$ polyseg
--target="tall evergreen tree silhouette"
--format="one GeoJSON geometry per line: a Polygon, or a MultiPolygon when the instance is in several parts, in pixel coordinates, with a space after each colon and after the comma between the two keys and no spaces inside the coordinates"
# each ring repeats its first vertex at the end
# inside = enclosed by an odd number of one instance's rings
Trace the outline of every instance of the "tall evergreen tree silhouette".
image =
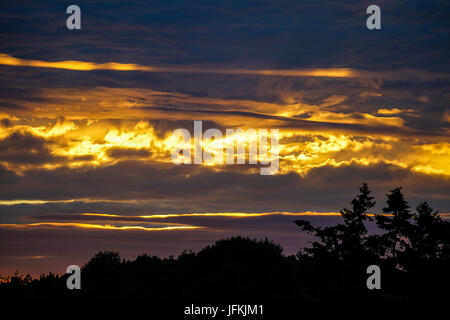
{"type": "Polygon", "coordinates": [[[367,234],[367,229],[364,222],[370,219],[368,212],[375,204],[368,185],[364,183],[359,189],[359,194],[351,201],[352,209],[342,208],[341,213],[343,223],[328,227],[313,227],[310,222],[303,220],[293,221],[306,232],[315,236],[319,241],[312,241],[312,247],[301,249],[297,255],[303,272],[308,273],[310,277],[305,276],[306,287],[313,289],[309,294],[316,297],[334,299],[338,297],[344,298],[352,295],[364,297],[367,293],[365,283],[361,281],[365,276],[366,266],[376,263],[378,256],[374,255],[372,251],[368,249],[368,243],[371,239],[367,234]],[[309,279],[314,279],[314,282],[309,282],[309,279]]]}
{"type": "Polygon", "coordinates": [[[344,208],[340,211],[344,223],[329,227],[313,227],[307,220],[299,220],[293,221],[305,231],[317,237],[321,241],[317,242],[313,242],[313,247],[304,249],[305,253],[311,255],[321,255],[325,254],[333,256],[338,260],[347,259],[352,259],[357,256],[366,255],[367,228],[363,223],[370,218],[367,213],[375,204],[367,183],[364,183],[359,189],[360,193],[351,201],[352,209],[344,208]]]}
{"type": "Polygon", "coordinates": [[[383,214],[376,215],[376,224],[384,233],[378,236],[372,236],[377,240],[373,242],[385,258],[384,265],[389,269],[405,270],[405,266],[410,258],[410,253],[412,249],[412,244],[410,240],[414,235],[413,214],[411,213],[409,203],[405,200],[401,186],[393,189],[387,194],[386,207],[383,208],[383,214]]]}

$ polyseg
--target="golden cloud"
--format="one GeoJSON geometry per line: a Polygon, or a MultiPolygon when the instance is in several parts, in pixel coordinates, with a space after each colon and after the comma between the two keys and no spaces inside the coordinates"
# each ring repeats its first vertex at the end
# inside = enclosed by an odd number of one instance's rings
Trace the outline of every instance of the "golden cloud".
{"type": "Polygon", "coordinates": [[[123,63],[116,62],[100,63],[72,60],[51,62],[49,61],[16,58],[6,54],[0,54],[0,64],[4,65],[30,67],[45,68],[51,68],[80,71],[106,70],[123,71],[163,72],[190,73],[222,74],[241,75],[279,76],[298,77],[325,77],[340,78],[355,77],[357,73],[355,70],[347,68],[330,68],[283,70],[274,70],[266,69],[262,70],[242,69],[219,69],[209,68],[187,67],[157,67],[123,63]]]}

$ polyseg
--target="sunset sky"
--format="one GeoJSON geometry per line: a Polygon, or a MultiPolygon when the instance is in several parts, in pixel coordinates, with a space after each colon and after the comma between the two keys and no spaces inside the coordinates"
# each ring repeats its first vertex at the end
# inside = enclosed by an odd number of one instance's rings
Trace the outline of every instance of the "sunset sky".
{"type": "Polygon", "coordinates": [[[348,205],[363,181],[368,183],[378,201],[373,213],[381,212],[388,189],[402,186],[413,209],[424,199],[442,213],[450,213],[450,3],[446,1],[377,1],[382,13],[382,30],[366,29],[366,9],[373,1],[133,1],[90,1],[76,1],[81,10],[81,30],[68,30],[66,25],[68,1],[1,1],[0,14],[0,274],[12,274],[16,270],[34,275],[46,272],[64,273],[68,264],[84,264],[97,250],[116,250],[125,258],[135,258],[137,254],[178,255],[184,249],[198,250],[218,239],[234,235],[266,237],[282,245],[286,253],[293,254],[310,240],[292,221],[300,216],[322,226],[339,222],[339,209],[348,205]],[[173,165],[170,151],[177,145],[170,133],[180,127],[193,132],[193,120],[203,120],[203,129],[279,129],[279,172],[274,175],[260,175],[260,165],[173,165]]]}

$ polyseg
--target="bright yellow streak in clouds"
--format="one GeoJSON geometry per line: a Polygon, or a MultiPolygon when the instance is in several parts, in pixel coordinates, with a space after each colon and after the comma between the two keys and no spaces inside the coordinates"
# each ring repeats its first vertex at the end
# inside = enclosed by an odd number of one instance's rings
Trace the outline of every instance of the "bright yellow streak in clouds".
{"type": "Polygon", "coordinates": [[[389,109],[385,108],[382,108],[377,110],[377,113],[383,115],[394,115],[404,113],[410,113],[415,112],[413,111],[415,110],[411,109],[404,110],[396,108],[389,109]]]}
{"type": "Polygon", "coordinates": [[[399,117],[377,117],[369,114],[363,113],[353,113],[349,114],[333,112],[325,111],[315,111],[308,119],[313,121],[324,122],[340,123],[357,124],[362,124],[366,125],[375,126],[379,125],[386,126],[402,127],[404,123],[403,119],[399,117]]]}
{"type": "MultiPolygon", "coordinates": [[[[188,217],[219,217],[242,218],[249,218],[269,216],[279,215],[286,216],[303,216],[326,217],[334,216],[339,217],[342,215],[338,212],[324,212],[306,211],[304,212],[275,212],[253,213],[233,212],[235,213],[197,213],[175,214],[160,214],[146,215],[130,216],[111,214],[89,213],[84,213],[80,215],[87,216],[100,217],[109,218],[126,218],[130,219],[134,218],[143,219],[163,219],[167,218],[188,217]]],[[[367,216],[373,217],[377,215],[392,216],[392,214],[378,213],[377,214],[371,213],[367,213],[366,212],[367,216]]],[[[439,216],[446,217],[450,216],[450,213],[439,213],[439,216]]]]}
{"type": "MultiPolygon", "coordinates": [[[[94,165],[111,164],[117,161],[108,154],[108,150],[114,148],[146,149],[149,150],[151,149],[154,157],[167,153],[170,149],[164,150],[160,150],[171,147],[156,135],[153,128],[149,126],[148,122],[139,121],[135,126],[124,128],[116,128],[106,129],[106,134],[101,138],[89,135],[89,130],[85,131],[82,139],[77,139],[76,135],[65,144],[54,146],[53,151],[55,155],[65,156],[70,158],[88,156],[93,158],[87,162],[94,165]]],[[[74,167],[86,164],[86,161],[72,161],[69,165],[74,167]]]]}
{"type": "Polygon", "coordinates": [[[253,75],[274,76],[314,77],[325,77],[340,78],[357,77],[357,71],[348,68],[312,69],[280,70],[262,70],[240,69],[219,69],[205,68],[183,67],[154,67],[135,64],[128,64],[115,62],[99,63],[80,61],[72,61],[74,60],[52,62],[40,60],[22,59],[13,57],[7,54],[0,54],[0,64],[4,65],[45,68],[51,68],[80,71],[104,70],[125,71],[163,72],[196,73],[219,74],[253,75]]]}
{"type": "Polygon", "coordinates": [[[304,120],[311,121],[333,123],[340,123],[366,125],[375,127],[378,126],[384,126],[403,127],[404,123],[402,118],[394,116],[385,116],[388,115],[396,115],[403,112],[414,112],[410,109],[406,110],[392,109],[393,111],[386,109],[379,109],[377,113],[384,116],[376,116],[371,114],[358,112],[345,113],[327,110],[324,108],[341,103],[346,100],[347,96],[339,96],[333,95],[323,100],[322,105],[310,105],[302,103],[292,103],[287,105],[267,106],[271,108],[265,112],[269,112],[273,111],[274,114],[281,117],[292,118],[299,114],[309,114],[304,120]],[[385,110],[381,112],[380,110],[385,110]]]}
{"type": "Polygon", "coordinates": [[[300,70],[301,69],[292,70],[250,70],[246,69],[228,70],[222,70],[217,73],[240,74],[248,74],[278,76],[293,76],[316,77],[332,77],[341,78],[356,77],[357,73],[355,70],[347,68],[332,68],[328,69],[312,69],[310,70],[306,69],[300,70]]]}
{"type": "Polygon", "coordinates": [[[435,144],[426,144],[418,146],[414,146],[413,148],[415,152],[412,154],[416,155],[415,162],[413,166],[412,165],[412,170],[423,173],[427,174],[442,175],[450,176],[450,143],[437,143],[435,144]]]}
{"type": "Polygon", "coordinates": [[[18,224],[0,224],[0,227],[26,228],[35,227],[72,227],[84,229],[90,229],[113,230],[132,230],[155,231],[180,230],[187,230],[205,228],[198,226],[182,225],[161,227],[155,227],[133,226],[116,226],[107,224],[103,225],[99,224],[73,223],[42,222],[44,223],[18,224]]]}
{"type": "Polygon", "coordinates": [[[116,129],[111,130],[105,135],[104,139],[109,145],[114,146],[133,148],[149,148],[152,142],[157,140],[157,138],[152,127],[149,126],[148,122],[140,121],[136,125],[131,131],[120,131],[116,129]]]}
{"type": "Polygon", "coordinates": [[[29,200],[23,199],[25,200],[17,199],[15,200],[0,200],[0,205],[10,205],[29,204],[36,205],[50,203],[64,202],[66,201],[62,201],[54,200],[56,201],[37,200],[29,200]]]}
{"type": "Polygon", "coordinates": [[[33,67],[48,68],[54,68],[61,69],[82,71],[103,70],[131,71],[139,70],[140,71],[154,71],[151,67],[140,66],[135,64],[125,64],[112,62],[99,64],[91,62],[75,61],[69,61],[51,62],[39,60],[35,60],[21,59],[13,57],[7,54],[0,54],[0,64],[6,65],[17,66],[33,67]]]}
{"type": "Polygon", "coordinates": [[[340,216],[340,213],[332,212],[317,212],[307,211],[305,212],[300,212],[296,213],[292,212],[277,212],[255,213],[244,213],[240,212],[228,213],[197,213],[175,214],[159,214],[149,215],[129,216],[109,214],[87,213],[81,215],[87,216],[104,217],[127,218],[159,219],[179,217],[221,217],[242,218],[246,218],[268,216],[276,215],[295,216],[340,216]]]}
{"type": "Polygon", "coordinates": [[[0,205],[11,205],[28,204],[35,205],[53,203],[69,203],[78,202],[93,203],[97,202],[120,203],[136,203],[140,201],[132,199],[130,200],[121,200],[99,199],[95,199],[77,198],[79,199],[56,200],[51,200],[29,199],[24,199],[4,200],[0,200],[0,205]]]}

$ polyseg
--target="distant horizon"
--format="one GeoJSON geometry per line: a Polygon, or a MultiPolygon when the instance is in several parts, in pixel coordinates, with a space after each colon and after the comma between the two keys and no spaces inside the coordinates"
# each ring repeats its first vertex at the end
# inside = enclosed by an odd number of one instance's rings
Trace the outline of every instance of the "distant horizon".
{"type": "MultiPolygon", "coordinates": [[[[282,215],[291,219],[284,219],[286,229],[293,229],[298,231],[298,235],[291,232],[284,236],[274,233],[275,241],[271,236],[272,231],[268,230],[261,232],[259,237],[256,232],[254,237],[249,238],[262,239],[266,238],[282,247],[285,256],[294,255],[302,248],[310,246],[310,242],[316,239],[311,236],[304,236],[298,228],[292,224],[295,216],[309,218],[307,217],[320,218],[332,217],[332,220],[326,221],[325,225],[342,221],[340,212],[320,213],[314,212],[292,213],[255,213],[254,215],[241,213],[236,216],[232,213],[198,214],[174,214],[175,216],[204,218],[225,217],[236,221],[236,226],[239,222],[238,219],[248,219],[278,215],[282,215]]],[[[203,236],[204,240],[196,243],[194,248],[184,247],[181,245],[156,252],[149,251],[145,251],[145,242],[143,243],[137,242],[134,249],[129,254],[129,248],[122,252],[109,245],[86,252],[71,261],[75,264],[83,266],[94,253],[104,250],[118,252],[124,260],[134,259],[138,256],[146,254],[155,255],[161,258],[177,257],[185,250],[199,251],[208,245],[212,245],[218,240],[240,235],[240,234],[233,231],[217,230],[217,228],[205,226],[205,220],[199,228],[212,233],[210,237],[203,236]],[[215,234],[222,232],[222,236],[217,238],[213,238],[215,234]],[[139,252],[140,247],[144,251],[139,252]]],[[[8,263],[0,257],[0,261],[3,260],[3,265],[8,268],[9,265],[9,272],[0,272],[1,276],[13,276],[16,271],[25,276],[29,274],[33,277],[38,277],[43,274],[53,273],[61,275],[65,274],[65,266],[69,261],[54,261],[59,257],[56,255],[37,255],[33,256],[9,256],[10,263],[8,263]],[[14,268],[21,259],[34,260],[39,260],[42,264],[38,263],[40,271],[34,272],[26,269],[14,268]]],[[[11,228],[27,228],[38,227],[47,228],[48,232],[51,232],[51,226],[56,227],[69,229],[96,229],[113,232],[115,228],[108,228],[108,226],[117,226],[116,230],[121,231],[127,231],[127,228],[122,228],[119,226],[125,222],[110,219],[111,223],[103,221],[98,225],[86,223],[92,219],[111,216],[115,217],[118,215],[98,214],[86,214],[84,223],[62,222],[57,223],[47,222],[12,225],[8,226],[11,228]]],[[[78,222],[81,214],[67,215],[45,217],[33,217],[37,221],[47,218],[53,221],[64,221],[73,218],[78,222]]],[[[136,218],[140,218],[143,216],[121,216],[127,221],[137,222],[136,218]]],[[[450,213],[438,213],[444,220],[450,220],[450,213]]],[[[139,229],[135,231],[139,231],[145,233],[146,229],[139,229]]],[[[321,224],[321,220],[313,219],[317,223],[321,224]]],[[[140,219],[142,225],[142,220],[152,220],[150,219],[140,219]]],[[[0,227],[7,227],[7,225],[0,225],[0,227]]],[[[278,224],[282,229],[284,225],[278,224]]],[[[29,268],[32,270],[33,262],[29,268]]],[[[183,233],[183,228],[178,231],[183,233]]],[[[369,214],[369,216],[381,213],[369,214]]],[[[162,215],[156,215],[161,219],[162,215]]],[[[110,241],[114,242],[112,236],[110,241]]],[[[375,229],[368,229],[373,232],[375,229]]],[[[164,232],[163,229],[158,232],[164,232]]]]}

